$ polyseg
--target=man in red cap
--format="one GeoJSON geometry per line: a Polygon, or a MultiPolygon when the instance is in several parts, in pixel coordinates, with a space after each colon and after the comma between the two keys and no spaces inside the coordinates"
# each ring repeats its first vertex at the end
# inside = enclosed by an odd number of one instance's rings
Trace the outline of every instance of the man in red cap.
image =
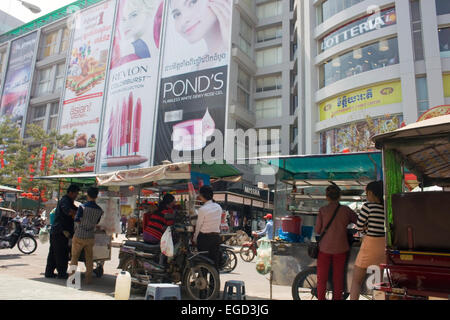
{"type": "Polygon", "coordinates": [[[272,214],[266,214],[268,215],[264,216],[264,219],[268,220],[267,221],[265,228],[261,231],[259,232],[255,232],[258,236],[262,236],[266,235],[269,240],[272,240],[274,235],[273,234],[273,225],[272,214]]]}

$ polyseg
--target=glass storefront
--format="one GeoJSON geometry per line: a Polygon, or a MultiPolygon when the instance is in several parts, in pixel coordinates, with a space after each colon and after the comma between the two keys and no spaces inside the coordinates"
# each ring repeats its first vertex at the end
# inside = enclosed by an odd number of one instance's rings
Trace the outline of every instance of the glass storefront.
{"type": "Polygon", "coordinates": [[[331,17],[340,12],[350,7],[363,1],[365,0],[325,0],[318,8],[318,22],[319,24],[327,20],[331,17]]]}
{"type": "Polygon", "coordinates": [[[368,15],[358,19],[345,25],[330,33],[320,40],[320,51],[322,52],[350,39],[367,33],[373,31],[396,24],[396,13],[395,8],[387,8],[389,9],[382,10],[379,15],[368,15]]]}
{"type": "Polygon", "coordinates": [[[393,116],[387,115],[383,117],[373,118],[368,117],[366,120],[346,125],[338,128],[334,128],[320,133],[320,153],[324,154],[348,152],[361,152],[373,150],[376,150],[374,144],[371,139],[374,135],[392,131],[399,128],[403,120],[402,114],[393,116]]]}
{"type": "Polygon", "coordinates": [[[439,36],[439,40],[440,54],[442,58],[449,58],[450,56],[450,27],[446,27],[448,28],[440,28],[438,31],[439,36]]]}
{"type": "Polygon", "coordinates": [[[398,44],[397,38],[384,39],[363,47],[354,48],[353,50],[331,59],[320,66],[319,73],[320,89],[335,82],[364,72],[381,68],[399,63],[398,44]]]}
{"type": "Polygon", "coordinates": [[[450,14],[450,1],[448,0],[436,0],[436,7],[437,15],[441,15],[450,14]]]}

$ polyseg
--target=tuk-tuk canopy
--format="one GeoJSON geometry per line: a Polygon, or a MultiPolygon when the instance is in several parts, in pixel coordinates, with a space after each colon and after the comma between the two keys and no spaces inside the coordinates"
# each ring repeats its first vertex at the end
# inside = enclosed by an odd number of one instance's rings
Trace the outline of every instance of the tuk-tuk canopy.
{"type": "Polygon", "coordinates": [[[329,185],[331,181],[341,186],[362,186],[373,180],[381,179],[382,169],[382,163],[381,152],[363,152],[359,153],[331,154],[326,155],[282,156],[271,159],[266,157],[268,164],[278,167],[281,171],[279,176],[282,181],[299,186],[322,186],[329,185]]]}
{"type": "Polygon", "coordinates": [[[445,115],[414,123],[397,130],[372,137],[378,149],[389,150],[394,152],[399,161],[403,163],[405,167],[417,176],[423,187],[435,185],[446,186],[450,186],[450,115],[445,115]]]}

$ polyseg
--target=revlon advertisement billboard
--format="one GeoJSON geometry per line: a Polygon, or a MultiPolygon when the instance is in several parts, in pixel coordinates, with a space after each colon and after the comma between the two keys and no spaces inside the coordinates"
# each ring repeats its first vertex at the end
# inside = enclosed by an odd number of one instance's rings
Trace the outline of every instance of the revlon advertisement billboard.
{"type": "Polygon", "coordinates": [[[223,141],[225,126],[227,96],[228,68],[230,57],[230,48],[232,0],[199,0],[195,1],[175,0],[169,0],[167,4],[165,16],[165,31],[157,122],[155,134],[154,158],[153,165],[159,165],[164,160],[170,160],[174,162],[197,159],[208,146],[215,143],[223,147],[223,141]],[[218,141],[218,131],[221,135],[222,141],[218,141]]]}
{"type": "Polygon", "coordinates": [[[102,144],[100,150],[100,160],[98,172],[104,172],[128,168],[146,167],[150,166],[151,147],[152,141],[154,117],[156,110],[156,104],[159,66],[160,38],[164,4],[164,0],[119,0],[115,24],[115,32],[109,73],[108,90],[103,121],[102,144]]]}
{"type": "Polygon", "coordinates": [[[69,165],[74,164],[78,169],[72,171],[95,171],[96,154],[105,88],[105,82],[116,3],[115,1],[108,1],[99,5],[80,12],[75,21],[73,39],[66,77],[66,83],[61,114],[60,134],[69,133],[76,129],[76,138],[64,146],[59,146],[62,157],[62,161],[69,165]]]}
{"type": "Polygon", "coordinates": [[[0,117],[8,116],[19,125],[22,125],[27,106],[27,98],[31,81],[32,71],[32,67],[37,39],[37,32],[34,32],[11,42],[11,45],[9,62],[5,80],[0,109],[0,117]]]}

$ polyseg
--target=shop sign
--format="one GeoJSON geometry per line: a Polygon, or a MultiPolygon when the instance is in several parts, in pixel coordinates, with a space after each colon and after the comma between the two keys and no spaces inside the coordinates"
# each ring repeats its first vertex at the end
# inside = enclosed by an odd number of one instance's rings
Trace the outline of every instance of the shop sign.
{"type": "Polygon", "coordinates": [[[225,194],[214,194],[214,200],[218,202],[225,202],[225,194]]]}
{"type": "Polygon", "coordinates": [[[244,198],[244,205],[246,205],[251,206],[252,204],[252,200],[247,198],[244,198]]]}
{"type": "Polygon", "coordinates": [[[252,195],[260,197],[260,190],[254,187],[250,186],[244,185],[244,192],[252,195]]]}
{"type": "Polygon", "coordinates": [[[253,206],[256,207],[260,208],[264,208],[264,202],[258,201],[253,200],[253,206]]]}
{"type": "Polygon", "coordinates": [[[370,15],[356,21],[348,24],[342,27],[322,39],[321,43],[321,50],[324,51],[333,47],[343,42],[351,39],[360,35],[392,25],[396,23],[396,15],[395,8],[391,8],[383,11],[377,16],[376,14],[370,15]]]}
{"type": "Polygon", "coordinates": [[[230,202],[241,204],[243,203],[243,198],[238,196],[230,195],[227,196],[227,201],[230,202]]]}
{"type": "Polygon", "coordinates": [[[337,116],[375,107],[403,102],[402,101],[401,81],[398,81],[387,83],[364,88],[359,90],[355,90],[326,101],[320,104],[320,121],[327,120],[337,116]]]}

